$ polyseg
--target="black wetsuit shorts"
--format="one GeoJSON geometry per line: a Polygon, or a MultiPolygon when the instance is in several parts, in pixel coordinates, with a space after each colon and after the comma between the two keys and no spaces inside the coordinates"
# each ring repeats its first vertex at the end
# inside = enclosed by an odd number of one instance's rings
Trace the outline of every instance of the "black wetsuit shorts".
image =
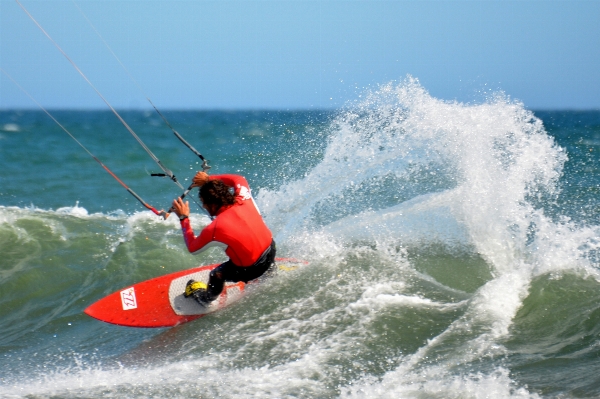
{"type": "Polygon", "coordinates": [[[275,264],[276,246],[273,240],[271,244],[253,265],[245,267],[241,267],[236,265],[230,260],[222,264],[211,271],[209,278],[207,290],[207,300],[211,301],[217,298],[223,290],[225,281],[236,282],[242,281],[246,283],[261,276],[271,268],[275,264]]]}

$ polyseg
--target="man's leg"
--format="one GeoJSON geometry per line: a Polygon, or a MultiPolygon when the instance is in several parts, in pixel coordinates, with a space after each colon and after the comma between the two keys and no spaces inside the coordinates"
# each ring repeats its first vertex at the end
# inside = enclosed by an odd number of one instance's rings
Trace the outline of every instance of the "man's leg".
{"type": "MultiPolygon", "coordinates": [[[[246,283],[261,276],[273,265],[276,254],[276,248],[274,240],[269,251],[264,254],[255,265],[248,267],[241,267],[237,266],[230,260],[218,266],[210,272],[207,288],[196,291],[188,296],[194,297],[199,303],[207,304],[214,300],[220,295],[224,288],[225,281],[236,282],[242,281],[246,283]]],[[[191,279],[188,285],[195,283],[191,279]]]]}
{"type": "Polygon", "coordinates": [[[259,277],[265,273],[274,262],[276,251],[274,240],[269,250],[255,265],[248,267],[242,267],[236,266],[232,261],[227,261],[211,271],[209,278],[206,297],[209,302],[217,298],[223,290],[225,281],[236,282],[242,281],[246,283],[259,277]]]}
{"type": "Polygon", "coordinates": [[[231,261],[227,261],[214,269],[210,272],[207,289],[205,297],[207,302],[211,302],[219,296],[223,290],[225,281],[240,281],[231,279],[236,277],[233,272],[236,267],[231,261]]]}
{"type": "Polygon", "coordinates": [[[206,305],[218,297],[223,290],[225,281],[228,275],[227,271],[236,266],[230,261],[228,261],[218,266],[210,272],[209,276],[208,285],[191,279],[187,283],[185,293],[185,297],[193,297],[196,301],[202,305],[206,305]]]}

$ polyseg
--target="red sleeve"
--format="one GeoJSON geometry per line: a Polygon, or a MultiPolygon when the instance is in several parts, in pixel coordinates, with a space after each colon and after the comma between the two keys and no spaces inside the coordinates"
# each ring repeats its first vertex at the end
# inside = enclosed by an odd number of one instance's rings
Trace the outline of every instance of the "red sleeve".
{"type": "Polygon", "coordinates": [[[181,219],[181,225],[185,242],[189,252],[194,254],[205,250],[212,247],[217,246],[226,249],[228,245],[214,240],[214,229],[215,225],[214,221],[202,230],[199,236],[196,237],[190,223],[189,218],[181,219]]]}

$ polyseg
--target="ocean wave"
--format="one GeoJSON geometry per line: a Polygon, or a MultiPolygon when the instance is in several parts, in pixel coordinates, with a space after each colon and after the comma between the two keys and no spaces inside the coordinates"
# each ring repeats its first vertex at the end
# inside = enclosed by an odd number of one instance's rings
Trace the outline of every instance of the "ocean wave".
{"type": "MultiPolygon", "coordinates": [[[[579,388],[593,398],[599,392],[592,382],[576,382],[570,369],[595,369],[598,328],[598,228],[593,218],[572,220],[575,210],[560,208],[564,194],[560,189],[568,161],[566,150],[546,131],[541,120],[521,104],[500,93],[481,104],[465,104],[433,98],[416,79],[382,85],[335,114],[319,135],[327,138],[316,156],[296,151],[291,140],[283,158],[272,157],[267,179],[284,182],[261,188],[255,198],[275,236],[280,254],[311,261],[308,267],[280,275],[225,311],[167,331],[141,331],[106,325],[81,314],[86,305],[126,285],[172,271],[225,259],[221,251],[193,257],[186,252],[177,219],[161,220],[149,212],[90,212],[78,205],[47,210],[30,207],[0,207],[1,278],[0,325],[4,333],[0,343],[9,349],[0,364],[8,375],[0,387],[0,396],[69,397],[187,397],[197,394],[224,397],[500,397],[533,398],[570,394],[579,388]],[[313,165],[300,175],[284,178],[288,153],[307,157],[292,165],[313,165]],[[535,370],[543,362],[545,374],[535,370]]],[[[197,230],[210,222],[202,213],[191,216],[197,230]]],[[[252,168],[234,152],[233,170],[252,168]]],[[[227,132],[239,132],[238,122],[230,122],[227,132]]]]}

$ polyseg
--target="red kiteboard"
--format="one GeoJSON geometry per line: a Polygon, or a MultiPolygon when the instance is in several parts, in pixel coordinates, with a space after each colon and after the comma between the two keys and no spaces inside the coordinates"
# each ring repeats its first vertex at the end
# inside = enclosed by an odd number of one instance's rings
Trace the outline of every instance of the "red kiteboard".
{"type": "MultiPolygon", "coordinates": [[[[209,272],[220,264],[214,264],[176,272],[138,283],[113,293],[97,301],[84,310],[86,314],[99,320],[117,325],[133,327],[172,327],[196,319],[223,308],[240,299],[244,294],[247,285],[243,282],[233,283],[226,283],[222,294],[207,306],[200,305],[192,298],[185,298],[183,294],[188,280],[192,279],[199,281],[208,282],[209,272]]],[[[286,258],[276,258],[277,267],[281,270],[292,270],[309,263],[303,261],[286,258]]]]}

